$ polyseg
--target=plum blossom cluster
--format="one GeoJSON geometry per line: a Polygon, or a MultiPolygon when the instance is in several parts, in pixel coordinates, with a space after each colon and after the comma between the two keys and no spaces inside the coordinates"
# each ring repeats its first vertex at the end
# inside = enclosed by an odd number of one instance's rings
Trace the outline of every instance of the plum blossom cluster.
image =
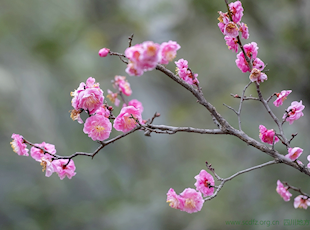
{"type": "Polygon", "coordinates": [[[124,54],[129,61],[126,70],[127,73],[132,76],[141,76],[145,71],[149,71],[154,69],[157,64],[167,64],[171,61],[176,57],[177,50],[180,50],[180,45],[174,41],[164,42],[161,44],[155,43],[151,41],[146,41],[141,44],[137,44],[126,49],[124,54]]]}
{"type": "MultiPolygon", "coordinates": [[[[303,117],[303,112],[302,112],[305,107],[306,106],[302,105],[302,101],[298,102],[297,101],[293,101],[290,106],[286,109],[286,111],[283,116],[283,121],[288,121],[292,125],[293,121],[298,120],[302,115],[303,117]]],[[[273,129],[267,130],[265,126],[261,125],[259,127],[259,136],[262,142],[272,145],[279,141],[279,139],[276,135],[275,131],[273,129]]],[[[273,103],[276,107],[278,107],[282,105],[284,100],[288,98],[286,97],[293,91],[291,90],[284,90],[280,92],[282,93],[276,93],[274,94],[278,97],[277,98],[273,103]]],[[[296,147],[292,148],[288,147],[288,154],[285,156],[287,157],[293,161],[297,160],[298,157],[302,154],[303,150],[302,148],[296,147]]]]}
{"type": "MultiPolygon", "coordinates": [[[[290,197],[293,195],[289,192],[290,187],[288,186],[284,186],[282,182],[279,179],[277,182],[277,186],[276,190],[278,194],[282,197],[285,202],[290,201],[290,197]]],[[[308,196],[302,195],[298,195],[294,200],[294,208],[300,208],[307,209],[310,204],[310,199],[308,196]]]]}
{"type": "Polygon", "coordinates": [[[135,128],[138,121],[142,123],[142,115],[143,108],[142,103],[135,99],[126,103],[124,96],[131,96],[132,91],[129,83],[124,76],[115,76],[113,83],[113,87],[118,91],[115,93],[110,90],[108,90],[107,98],[118,107],[120,103],[119,95],[123,101],[123,107],[119,115],[115,119],[112,116],[113,107],[103,103],[104,99],[103,92],[99,87],[99,83],[95,83],[95,79],[91,77],[87,79],[86,84],[82,82],[78,88],[70,94],[73,96],[72,103],[74,110],[71,111],[71,116],[73,120],[77,120],[81,123],[84,123],[80,117],[80,113],[84,111],[89,115],[84,124],[83,132],[89,136],[93,141],[102,141],[108,139],[112,130],[112,124],[110,120],[113,118],[114,122],[113,127],[118,131],[127,132],[135,128]]]}
{"type": "MultiPolygon", "coordinates": [[[[219,11],[219,21],[218,25],[221,31],[225,36],[224,38],[229,49],[237,53],[239,48],[241,44],[239,33],[241,33],[242,38],[247,39],[249,38],[249,34],[247,25],[241,22],[244,10],[240,1],[236,1],[229,4],[229,11],[225,13],[219,11]]],[[[252,82],[257,82],[257,84],[267,80],[267,75],[261,71],[263,71],[265,67],[264,62],[257,57],[258,52],[258,48],[257,43],[253,42],[243,45],[243,50],[237,54],[236,64],[239,69],[243,72],[251,72],[249,77],[252,82]]]]}
{"type": "Polygon", "coordinates": [[[203,196],[209,196],[213,195],[214,191],[214,179],[209,173],[204,170],[201,170],[199,174],[194,177],[196,181],[195,185],[196,189],[190,188],[186,188],[182,193],[178,195],[172,188],[170,188],[167,194],[167,201],[172,208],[191,213],[197,212],[201,210],[204,202],[204,200],[203,196]]]}
{"type": "MultiPolygon", "coordinates": [[[[40,163],[42,167],[42,171],[45,172],[46,177],[50,177],[54,172],[58,174],[59,178],[62,180],[67,176],[70,180],[76,174],[75,170],[76,168],[73,160],[63,159],[55,159],[56,150],[54,145],[47,143],[43,142],[40,144],[33,144],[36,146],[31,147],[30,152],[33,159],[40,163]]],[[[15,151],[18,155],[29,156],[27,147],[26,142],[22,136],[18,134],[12,134],[13,141],[11,143],[14,153],[15,151]]]]}
{"type": "MultiPolygon", "coordinates": [[[[250,72],[249,79],[258,85],[268,79],[267,76],[264,72],[265,65],[263,61],[257,57],[258,53],[258,47],[256,42],[252,42],[244,45],[241,44],[240,33],[243,39],[249,39],[248,27],[245,24],[241,22],[244,10],[240,1],[236,1],[227,5],[228,12],[224,13],[219,11],[218,25],[221,31],[225,36],[224,38],[229,49],[237,53],[236,66],[243,72],[250,72]],[[239,46],[241,50],[238,54],[239,46]]],[[[293,101],[289,107],[286,110],[282,118],[283,120],[282,124],[286,122],[292,123],[300,118],[304,115],[302,111],[305,107],[301,102],[293,101]]],[[[268,129],[263,125],[259,125],[259,137],[262,142],[273,145],[280,140],[279,135],[272,129],[268,129]]],[[[290,147],[290,142],[286,144],[288,152],[285,157],[300,164],[303,164],[298,160],[297,160],[304,150],[299,147],[290,147]]],[[[289,187],[284,187],[282,183],[278,180],[277,185],[277,191],[285,201],[289,201],[292,194],[288,191],[289,187]]],[[[274,93],[278,98],[272,103],[277,107],[281,106],[291,92],[293,90],[284,90],[279,93],[274,93]]],[[[295,198],[294,206],[295,208],[299,207],[306,208],[310,202],[308,197],[302,195],[295,198]]],[[[310,161],[310,154],[307,159],[310,161]]],[[[307,166],[310,167],[310,162],[307,166]]],[[[281,139],[282,143],[283,139],[281,139]]]]}
{"type": "Polygon", "coordinates": [[[194,74],[188,66],[188,61],[183,59],[179,59],[179,60],[175,62],[176,66],[176,71],[178,76],[184,80],[186,82],[191,85],[195,84],[196,85],[200,84],[199,83],[198,78],[197,80],[198,74],[194,74]]]}

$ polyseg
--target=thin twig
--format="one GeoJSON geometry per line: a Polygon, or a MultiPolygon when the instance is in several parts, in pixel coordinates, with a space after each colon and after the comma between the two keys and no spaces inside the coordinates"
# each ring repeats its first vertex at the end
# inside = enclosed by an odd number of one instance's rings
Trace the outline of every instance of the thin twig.
{"type": "Polygon", "coordinates": [[[231,110],[238,116],[239,115],[237,111],[233,108],[232,107],[227,105],[228,104],[223,103],[224,106],[231,110]]]}
{"type": "Polygon", "coordinates": [[[286,182],[283,182],[284,186],[285,185],[289,187],[286,189],[291,189],[298,192],[302,195],[307,196],[305,197],[310,198],[310,195],[309,195],[306,193],[300,190],[302,189],[295,187],[291,185],[286,182]]]}
{"type": "MultiPolygon", "coordinates": [[[[271,161],[255,166],[252,167],[244,170],[242,170],[234,174],[227,178],[222,178],[218,176],[216,176],[219,181],[221,181],[220,185],[218,187],[215,191],[213,195],[207,198],[205,198],[205,201],[211,200],[211,199],[215,198],[218,194],[220,190],[221,190],[225,183],[240,175],[256,169],[262,168],[267,166],[279,163],[278,161],[274,160],[272,161],[271,161]]],[[[214,174],[214,169],[212,173],[214,174]]]]}
{"type": "Polygon", "coordinates": [[[132,35],[129,37],[128,36],[129,42],[129,47],[133,46],[132,45],[132,41],[134,36],[134,34],[130,34],[132,35]]]}
{"type": "Polygon", "coordinates": [[[252,83],[252,81],[250,81],[244,88],[242,92],[242,94],[239,105],[238,114],[237,112],[238,120],[239,128],[240,132],[242,130],[241,125],[241,113],[243,101],[246,90],[252,83]]]}

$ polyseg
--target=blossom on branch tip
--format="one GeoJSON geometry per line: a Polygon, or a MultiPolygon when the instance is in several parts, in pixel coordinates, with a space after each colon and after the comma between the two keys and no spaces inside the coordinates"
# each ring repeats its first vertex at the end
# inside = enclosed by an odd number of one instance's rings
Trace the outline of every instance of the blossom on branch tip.
{"type": "Polygon", "coordinates": [[[227,45],[229,50],[232,50],[236,52],[237,54],[238,50],[239,47],[237,42],[239,41],[237,39],[229,36],[225,36],[224,38],[226,42],[226,46],[227,45]]]}
{"type": "Polygon", "coordinates": [[[133,106],[125,106],[127,107],[123,107],[119,115],[115,118],[113,126],[117,131],[121,131],[125,133],[135,128],[137,124],[137,119],[142,125],[142,122],[141,111],[133,106]]]}
{"type": "Polygon", "coordinates": [[[175,189],[170,188],[167,194],[167,198],[166,202],[170,204],[169,205],[171,208],[183,210],[184,204],[184,199],[179,196],[181,195],[177,195],[175,191],[173,190],[175,189]]]}
{"type": "Polygon", "coordinates": [[[11,137],[13,139],[10,143],[12,148],[14,152],[21,156],[29,156],[28,151],[29,153],[29,149],[27,149],[27,145],[24,142],[23,136],[22,136],[18,134],[13,133],[11,137]]]}
{"type": "Polygon", "coordinates": [[[277,186],[276,190],[279,195],[285,200],[283,201],[289,201],[291,196],[293,195],[288,191],[288,187],[284,187],[280,180],[277,181],[277,186]]]}
{"type": "Polygon", "coordinates": [[[308,206],[310,206],[310,201],[308,197],[303,195],[301,195],[297,196],[294,200],[294,208],[297,209],[295,208],[300,208],[307,209],[308,206]]]}
{"type": "Polygon", "coordinates": [[[71,96],[73,96],[72,101],[72,105],[75,110],[79,110],[82,109],[88,111],[90,115],[91,114],[95,113],[98,108],[103,104],[104,96],[103,97],[103,92],[99,87],[99,83],[95,83],[95,79],[91,77],[87,79],[86,84],[82,82],[78,88],[78,89],[73,92],[71,92],[71,96]]]}
{"type": "Polygon", "coordinates": [[[286,100],[288,95],[293,91],[291,90],[282,90],[281,93],[276,93],[277,99],[272,103],[277,107],[278,107],[283,104],[284,100],[286,100]]]}
{"type": "Polygon", "coordinates": [[[278,142],[279,140],[279,139],[276,135],[275,137],[275,133],[273,129],[267,130],[265,126],[261,125],[259,125],[259,138],[260,138],[262,142],[267,143],[271,145],[274,143],[278,142]]]}
{"type": "Polygon", "coordinates": [[[237,2],[233,2],[229,4],[229,8],[232,15],[231,14],[233,22],[237,23],[240,22],[243,15],[243,12],[244,10],[240,1],[235,1],[237,2]]]}
{"type": "Polygon", "coordinates": [[[105,57],[109,54],[110,50],[111,49],[105,48],[101,48],[103,49],[100,49],[98,53],[100,57],[105,57]]]}
{"type": "Polygon", "coordinates": [[[200,211],[203,205],[204,201],[204,200],[200,192],[198,192],[194,189],[190,188],[186,188],[180,195],[181,198],[184,199],[184,206],[181,210],[186,212],[188,213],[192,213],[200,211]]]}
{"type": "Polygon", "coordinates": [[[43,142],[40,144],[35,144],[35,146],[41,147],[39,148],[33,147],[32,147],[30,151],[31,153],[31,157],[37,161],[41,161],[41,160],[43,157],[50,160],[54,157],[50,154],[57,154],[56,153],[55,145],[43,142]],[[47,152],[46,154],[42,149],[44,149],[47,152]]]}
{"type": "Polygon", "coordinates": [[[211,174],[210,174],[204,170],[201,170],[199,174],[194,177],[196,180],[195,186],[197,190],[201,192],[204,196],[210,196],[213,194],[214,190],[214,179],[211,174]]]}
{"type": "Polygon", "coordinates": [[[167,42],[163,42],[160,46],[159,57],[160,55],[160,64],[167,64],[171,61],[176,57],[177,49],[178,51],[181,47],[177,42],[169,40],[171,41],[167,42]]]}
{"type": "Polygon", "coordinates": [[[109,119],[104,116],[100,114],[97,114],[87,118],[84,125],[83,132],[89,136],[93,141],[100,140],[98,141],[102,141],[108,138],[109,138],[112,129],[112,125],[109,119]]]}
{"type": "Polygon", "coordinates": [[[285,119],[291,124],[296,120],[297,120],[304,115],[302,111],[305,107],[306,106],[302,105],[302,101],[298,102],[296,101],[294,101],[290,104],[292,105],[288,107],[285,114],[283,115],[283,119],[285,119]]]}
{"type": "Polygon", "coordinates": [[[288,150],[288,154],[284,157],[286,157],[292,160],[293,161],[297,159],[303,152],[303,149],[302,149],[298,147],[293,147],[295,148],[289,148],[288,150]]]}
{"type": "Polygon", "coordinates": [[[249,77],[249,79],[253,82],[257,82],[257,84],[259,84],[265,80],[267,80],[267,75],[259,70],[260,69],[253,68],[249,77]]]}
{"type": "Polygon", "coordinates": [[[76,169],[73,159],[72,161],[72,158],[68,164],[69,159],[57,159],[59,160],[54,160],[52,163],[54,170],[54,172],[56,172],[62,181],[66,176],[70,179],[75,175],[76,175],[75,169],[76,169]]]}

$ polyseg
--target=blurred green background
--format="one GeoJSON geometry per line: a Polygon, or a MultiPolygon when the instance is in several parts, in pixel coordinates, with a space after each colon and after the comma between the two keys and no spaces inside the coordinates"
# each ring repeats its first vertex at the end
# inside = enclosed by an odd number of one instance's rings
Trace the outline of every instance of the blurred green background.
{"type": "MultiPolygon", "coordinates": [[[[224,221],[278,220],[281,225],[270,227],[274,229],[284,229],[283,219],[309,219],[309,210],[294,209],[292,199],[287,204],[275,191],[277,179],[284,180],[310,193],[309,178],[285,165],[272,166],[245,174],[226,184],[217,198],[205,203],[201,213],[189,214],[172,209],[165,203],[167,190],[172,186],[178,194],[188,187],[194,187],[195,177],[205,166],[205,161],[211,162],[219,176],[226,177],[240,170],[271,160],[269,156],[250,147],[233,137],[191,134],[161,135],[152,134],[151,138],[143,136],[143,132],[137,132],[103,149],[93,160],[85,157],[74,158],[78,173],[74,178],[61,181],[57,175],[46,178],[39,164],[30,157],[22,157],[13,152],[9,144],[12,133],[19,133],[31,142],[40,143],[44,141],[55,145],[59,155],[69,155],[77,151],[92,152],[99,146],[82,132],[83,126],[71,120],[68,111],[72,109],[70,93],[90,76],[95,77],[105,92],[112,87],[110,82],[115,75],[125,75],[126,66],[116,57],[99,58],[98,51],[103,46],[122,53],[128,45],[128,36],[134,33],[133,45],[148,40],[160,43],[175,39],[181,46],[177,58],[187,59],[192,70],[197,73],[205,96],[232,125],[237,126],[237,116],[221,104],[225,103],[236,108],[239,102],[231,97],[229,93],[240,93],[248,81],[248,74],[241,73],[235,64],[236,54],[227,49],[223,36],[217,26],[217,10],[226,11],[224,0],[88,0],[0,0],[0,139],[2,155],[0,163],[0,229],[36,230],[89,229],[125,230],[147,229],[151,230],[170,229],[198,230],[203,229],[234,229],[224,221]]],[[[291,133],[300,133],[291,144],[303,148],[305,153],[299,158],[305,163],[309,150],[309,119],[310,87],[309,83],[310,61],[310,1],[304,0],[261,1],[243,0],[243,6],[245,10],[243,20],[249,27],[250,37],[247,42],[256,41],[260,47],[258,56],[268,65],[268,81],[261,84],[265,98],[284,89],[293,89],[292,93],[282,107],[273,110],[280,117],[293,100],[302,100],[306,107],[305,116],[290,126],[285,123],[285,131],[289,137],[291,133]]],[[[197,103],[191,94],[158,71],[151,71],[140,77],[127,77],[133,90],[131,98],[140,100],[144,106],[143,118],[147,119],[157,111],[162,114],[154,124],[215,128],[207,111],[197,103]]],[[[258,125],[263,124],[268,128],[276,128],[268,114],[258,102],[245,102],[242,115],[243,129],[252,137],[258,139],[258,125]]],[[[266,225],[252,226],[237,226],[235,229],[266,229],[266,225]]],[[[286,155],[286,149],[278,143],[276,148],[286,155]]],[[[256,95],[252,85],[247,92],[256,95]]],[[[175,70],[174,63],[169,63],[168,68],[175,70]]],[[[119,134],[114,130],[112,136],[119,134]]]]}

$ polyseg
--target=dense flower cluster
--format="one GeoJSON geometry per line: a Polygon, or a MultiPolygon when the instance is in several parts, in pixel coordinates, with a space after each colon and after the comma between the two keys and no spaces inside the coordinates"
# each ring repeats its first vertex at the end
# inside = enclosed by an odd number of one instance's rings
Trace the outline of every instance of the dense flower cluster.
{"type": "Polygon", "coordinates": [[[190,188],[186,188],[182,193],[178,195],[172,188],[170,188],[167,194],[167,201],[169,204],[169,206],[175,209],[178,209],[185,212],[192,213],[200,211],[203,205],[204,201],[203,197],[202,195],[206,196],[210,196],[213,195],[214,191],[214,178],[208,173],[204,170],[201,170],[199,174],[194,177],[196,181],[195,185],[196,189],[190,188]]]}
{"type": "Polygon", "coordinates": [[[198,84],[199,82],[197,78],[198,76],[198,74],[193,74],[191,70],[189,69],[188,65],[188,61],[183,59],[181,59],[175,62],[177,69],[176,67],[176,71],[180,78],[181,78],[186,82],[189,84],[193,85],[194,84],[198,84]]]}
{"type": "Polygon", "coordinates": [[[140,44],[130,47],[125,50],[125,55],[127,59],[128,57],[129,62],[127,66],[126,71],[129,75],[134,76],[141,76],[145,71],[149,71],[154,69],[157,64],[167,64],[175,58],[177,50],[180,49],[180,45],[173,41],[165,42],[160,45],[151,41],[147,41],[140,44]]]}
{"type": "MultiPolygon", "coordinates": [[[[241,33],[242,38],[247,39],[249,38],[249,34],[247,25],[241,21],[243,14],[244,10],[240,1],[236,1],[229,4],[229,12],[224,13],[219,10],[219,21],[218,25],[221,31],[225,36],[224,38],[229,49],[237,53],[238,51],[239,45],[241,45],[239,33],[241,33]]],[[[263,71],[265,66],[264,62],[257,58],[258,50],[257,43],[253,42],[243,45],[243,51],[240,51],[237,55],[236,64],[239,69],[243,72],[251,72],[249,77],[252,82],[257,82],[257,84],[267,80],[267,75],[263,71]],[[246,54],[247,58],[244,56],[246,54]]]]}

